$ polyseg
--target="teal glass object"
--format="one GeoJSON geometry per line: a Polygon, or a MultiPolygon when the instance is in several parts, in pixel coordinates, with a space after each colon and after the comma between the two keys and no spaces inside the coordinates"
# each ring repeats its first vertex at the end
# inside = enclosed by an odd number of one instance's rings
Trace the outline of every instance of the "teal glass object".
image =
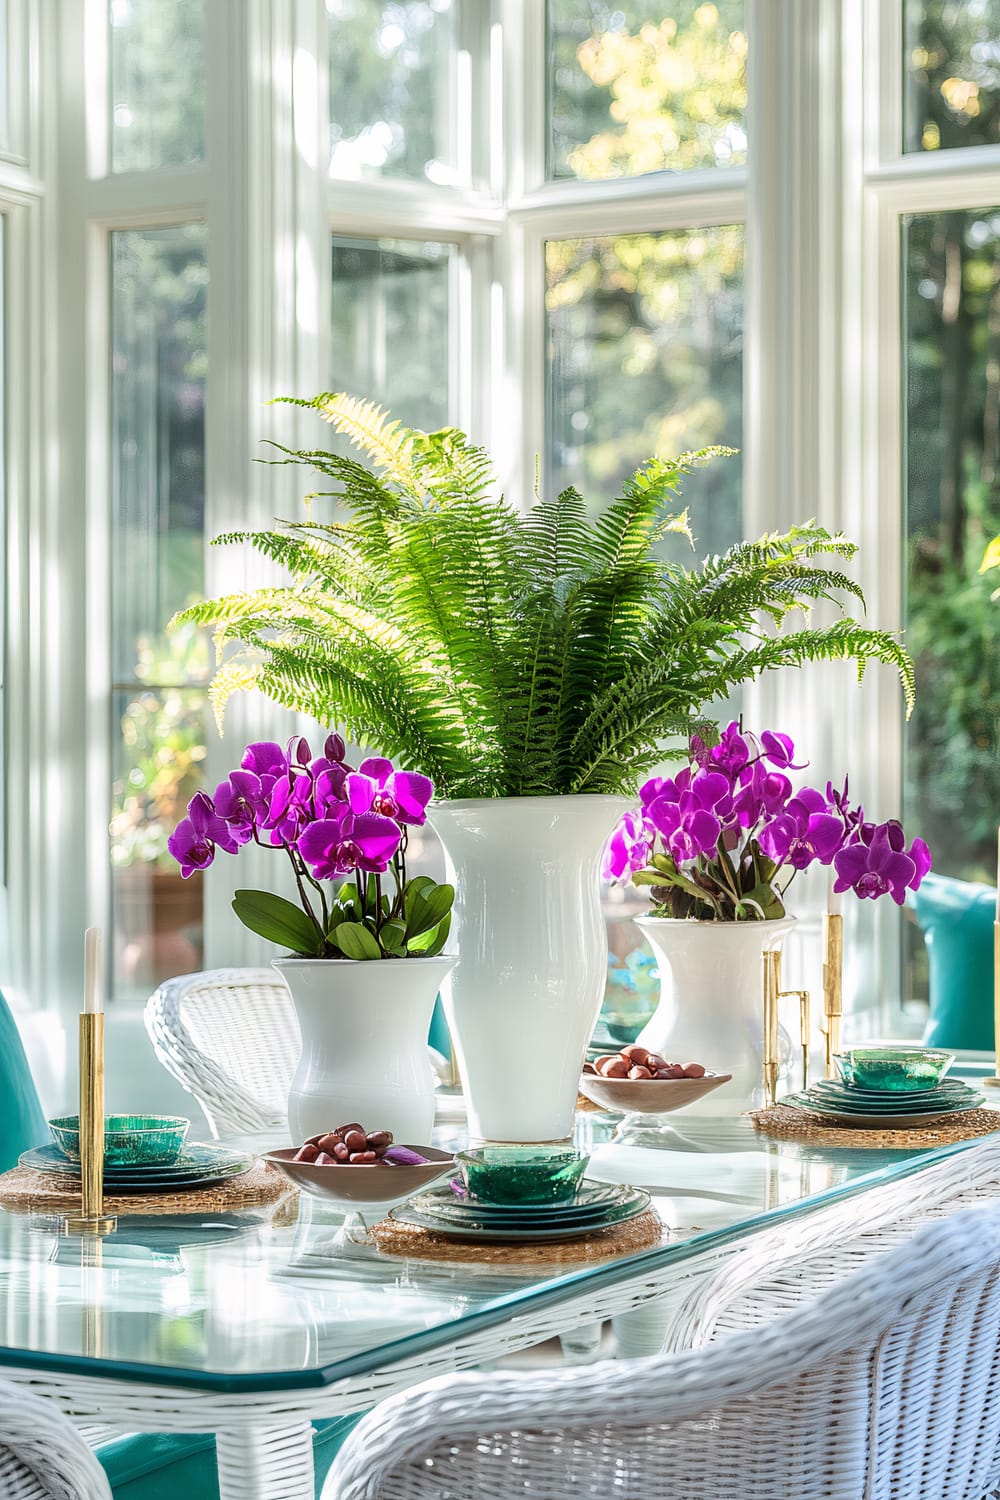
{"type": "MultiPolygon", "coordinates": [[[[105,1166],[147,1166],[173,1163],[181,1153],[190,1125],[188,1119],[151,1115],[128,1115],[105,1115],[105,1166]]],[[[80,1161],[79,1117],[75,1115],[52,1119],[48,1123],[53,1140],[66,1156],[75,1161],[80,1161]]]]}
{"type": "Polygon", "coordinates": [[[457,1153],[456,1157],[469,1194],[483,1202],[503,1204],[564,1202],[574,1197],[589,1160],[589,1155],[570,1148],[520,1147],[496,1147],[477,1148],[457,1153]]]}
{"type": "Polygon", "coordinates": [[[953,1053],[924,1048],[887,1047],[857,1047],[843,1049],[834,1059],[844,1083],[857,1089],[888,1093],[899,1093],[925,1090],[939,1085],[956,1059],[953,1053]]]}

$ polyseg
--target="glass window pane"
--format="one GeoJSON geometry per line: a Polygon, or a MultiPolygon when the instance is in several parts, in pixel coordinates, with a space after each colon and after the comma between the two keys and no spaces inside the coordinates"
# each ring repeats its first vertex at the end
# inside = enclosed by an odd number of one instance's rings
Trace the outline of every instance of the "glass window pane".
{"type": "Polygon", "coordinates": [[[458,180],[458,159],[454,116],[456,89],[454,64],[457,42],[457,0],[326,0],[329,23],[331,123],[331,173],[346,179],[386,176],[448,183],[458,180]]]}
{"type": "Polygon", "coordinates": [[[114,723],[120,727],[112,791],[111,844],[115,992],[119,997],[146,998],[163,979],[203,967],[202,878],[200,871],[184,882],[165,844],[184,812],[188,800],[202,785],[208,711],[206,694],[199,690],[135,688],[116,690],[113,707],[114,723]]]}
{"type": "Polygon", "coordinates": [[[549,176],[600,179],[631,177],[658,171],[737,165],[746,161],[746,42],[743,0],[674,0],[665,6],[649,0],[548,0],[549,176]]]}
{"type": "Polygon", "coordinates": [[[205,155],[204,98],[204,0],[109,0],[110,165],[112,171],[139,171],[197,161],[205,155]]]}
{"type": "MultiPolygon", "coordinates": [[[[175,972],[182,947],[161,924],[200,901],[198,882],[182,893],[177,865],[166,855],[166,839],[200,780],[205,751],[206,688],[210,674],[209,643],[204,633],[186,629],[168,636],[164,627],[174,611],[204,594],[204,422],[207,272],[205,227],[197,224],[116,232],[111,236],[112,318],[111,431],[112,741],[115,766],[111,830],[115,900],[114,955],[116,992],[138,993],[175,972]]],[[[185,955],[198,934],[185,915],[185,955]]]]}
{"type": "MultiPolygon", "coordinates": [[[[609,502],[635,466],[653,454],[669,457],[712,443],[740,446],[742,415],[742,318],[743,230],[739,225],[716,228],[550,242],[547,247],[549,491],[573,484],[593,503],[609,502]]],[[[741,461],[736,457],[714,462],[685,481],[700,555],[723,548],[741,536],[741,461]]]]}
{"type": "Polygon", "coordinates": [[[904,150],[909,152],[991,144],[1000,142],[1000,0],[904,0],[904,150]]]}
{"type": "Polygon", "coordinates": [[[332,388],[377,401],[406,424],[427,431],[437,430],[450,420],[451,270],[457,247],[448,244],[390,240],[360,240],[335,238],[332,243],[332,388]]]}
{"type": "MultiPolygon", "coordinates": [[[[991,599],[1000,575],[978,573],[986,544],[1000,527],[1000,207],[916,215],[905,221],[903,237],[905,421],[904,441],[907,580],[906,641],[917,662],[917,706],[905,732],[905,809],[906,830],[922,835],[931,845],[937,873],[992,884],[996,874],[996,832],[1000,795],[1000,604],[991,599]]],[[[907,996],[919,995],[924,981],[922,943],[909,923],[907,996]]]]}

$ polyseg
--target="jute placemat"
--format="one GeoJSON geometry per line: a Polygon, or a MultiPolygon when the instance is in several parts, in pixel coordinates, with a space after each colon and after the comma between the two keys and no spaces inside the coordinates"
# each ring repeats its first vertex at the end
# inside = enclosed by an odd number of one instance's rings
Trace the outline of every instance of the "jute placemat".
{"type": "Polygon", "coordinates": [[[424,1260],[469,1262],[486,1265],[538,1267],[591,1262],[625,1256],[667,1242],[669,1233],[656,1213],[651,1209],[624,1224],[601,1230],[575,1240],[545,1241],[534,1243],[499,1243],[486,1240],[465,1241],[453,1239],[422,1227],[387,1219],[373,1226],[372,1231],[381,1252],[388,1255],[424,1260]]]}
{"type": "MultiPolygon", "coordinates": [[[[265,1162],[258,1162],[247,1172],[209,1187],[186,1192],[105,1196],[105,1212],[114,1215],[177,1215],[236,1210],[241,1208],[276,1206],[299,1191],[278,1171],[265,1162]]],[[[72,1183],[64,1184],[52,1175],[18,1167],[0,1175],[0,1205],[13,1212],[66,1214],[81,1210],[80,1190],[72,1183]]]]}
{"type": "Polygon", "coordinates": [[[833,1125],[821,1114],[784,1106],[780,1104],[748,1113],[757,1131],[772,1136],[795,1139],[821,1146],[865,1147],[882,1149],[921,1146],[935,1146],[986,1135],[1000,1131],[1000,1112],[986,1109],[970,1110],[948,1123],[903,1129],[864,1129],[833,1125]]]}

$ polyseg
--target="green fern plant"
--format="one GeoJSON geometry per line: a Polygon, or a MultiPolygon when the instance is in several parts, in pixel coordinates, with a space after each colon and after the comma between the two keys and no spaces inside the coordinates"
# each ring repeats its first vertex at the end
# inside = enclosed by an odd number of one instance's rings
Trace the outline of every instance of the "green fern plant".
{"type": "Polygon", "coordinates": [[[366,455],[371,466],[330,452],[286,449],[272,462],[308,466],[330,484],[318,494],[341,503],[334,520],[278,521],[275,530],[220,536],[218,544],[248,543],[288,570],[290,584],[201,602],[174,619],[215,627],[221,663],[211,691],[220,726],[229,695],[251,687],[431,776],[441,797],[623,792],[661,757],[664,737],[690,734],[707,705],[765,670],[827,658],[854,658],[860,676],[871,659],[893,665],[909,706],[913,697],[913,666],[897,639],[844,617],[828,628],[783,629],[789,613],[820,600],[864,599],[859,588],[837,565],[856,551],[854,544],[811,523],[739,545],[691,570],[662,560],[655,545],[669,532],[691,535],[678,492],[691,469],[731,450],[709,449],[671,461],[651,459],[596,520],[574,488],[523,513],[495,493],[490,458],[457,430],[411,431],[368,402],[328,393],[304,402],[366,455]]]}

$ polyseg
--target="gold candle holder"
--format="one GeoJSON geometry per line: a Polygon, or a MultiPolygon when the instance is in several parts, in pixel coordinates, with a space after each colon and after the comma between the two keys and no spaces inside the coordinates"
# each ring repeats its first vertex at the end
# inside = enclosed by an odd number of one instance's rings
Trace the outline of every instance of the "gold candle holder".
{"type": "Polygon", "coordinates": [[[837,1076],[833,1056],[840,1051],[843,1008],[843,919],[840,914],[827,912],[824,917],[823,995],[824,999],[822,1030],[825,1038],[825,1059],[826,1075],[828,1079],[837,1076]]]}
{"type": "Polygon", "coordinates": [[[780,989],[780,953],[776,951],[765,951],[763,955],[764,1042],[763,1065],[765,1104],[769,1106],[776,1104],[779,1066],[778,1031],[778,1004],[780,989]]]}
{"type": "Polygon", "coordinates": [[[108,1234],[116,1228],[117,1219],[104,1213],[103,1173],[104,1151],[104,1012],[87,1011],[79,1015],[79,1134],[81,1173],[81,1213],[63,1218],[63,1230],[68,1233],[108,1234]]]}

